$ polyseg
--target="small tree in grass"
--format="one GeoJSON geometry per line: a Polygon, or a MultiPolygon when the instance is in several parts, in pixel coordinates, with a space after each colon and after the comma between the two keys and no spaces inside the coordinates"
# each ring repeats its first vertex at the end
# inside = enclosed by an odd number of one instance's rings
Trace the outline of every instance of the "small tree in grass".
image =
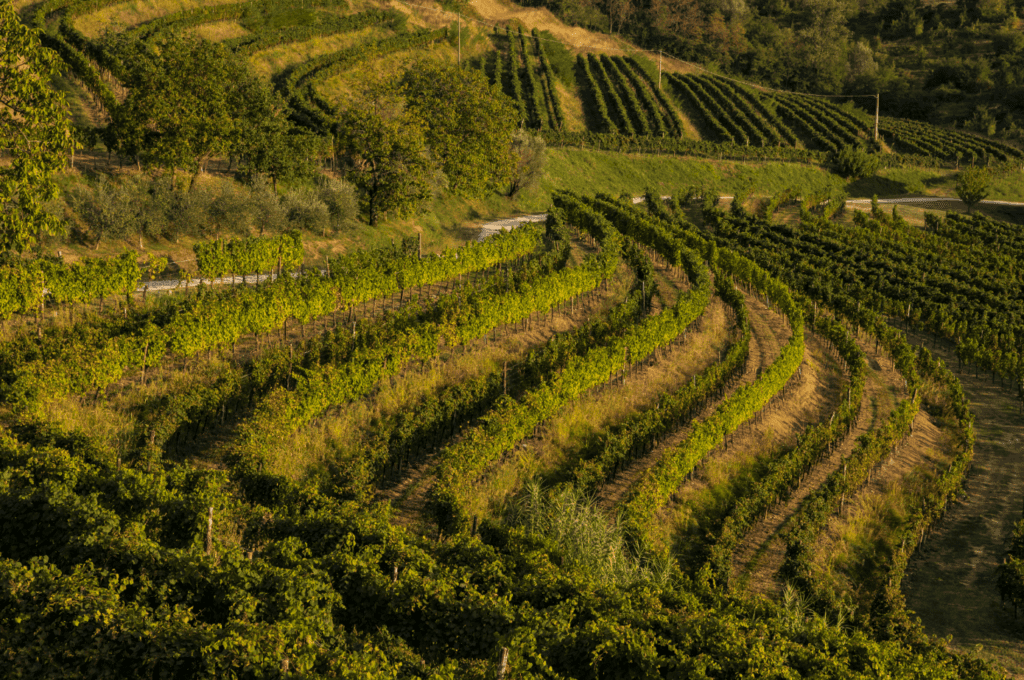
{"type": "Polygon", "coordinates": [[[970,167],[963,170],[958,174],[956,184],[956,194],[966,204],[969,215],[976,204],[983,200],[989,195],[991,180],[989,173],[984,168],[970,167]]]}

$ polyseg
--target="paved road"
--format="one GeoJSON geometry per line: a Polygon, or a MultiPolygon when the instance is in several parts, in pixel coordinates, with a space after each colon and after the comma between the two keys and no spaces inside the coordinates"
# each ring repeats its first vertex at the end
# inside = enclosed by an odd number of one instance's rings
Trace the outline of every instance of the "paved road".
{"type": "Polygon", "coordinates": [[[546,213],[519,216],[491,222],[482,225],[477,240],[482,241],[491,236],[503,230],[510,230],[520,226],[526,223],[532,223],[545,221],[547,217],[546,213]]]}

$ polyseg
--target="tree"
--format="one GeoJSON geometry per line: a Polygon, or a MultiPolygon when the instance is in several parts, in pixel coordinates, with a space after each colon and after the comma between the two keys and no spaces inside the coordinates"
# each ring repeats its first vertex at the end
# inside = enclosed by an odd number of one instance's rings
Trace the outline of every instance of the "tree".
{"type": "Polygon", "coordinates": [[[875,175],[880,165],[879,155],[870,153],[861,146],[845,146],[834,155],[834,161],[838,174],[848,178],[856,179],[875,175]]]}
{"type": "Polygon", "coordinates": [[[244,64],[221,45],[190,37],[183,37],[171,34],[151,43],[120,37],[107,38],[107,47],[120,63],[118,76],[128,91],[128,96],[112,113],[108,139],[120,154],[156,164],[171,171],[181,167],[192,172],[191,187],[208,158],[226,152],[253,120],[240,114],[248,109],[251,94],[260,88],[244,64]]]}
{"type": "Polygon", "coordinates": [[[0,249],[21,251],[32,246],[38,235],[58,233],[61,229],[59,218],[44,211],[44,203],[57,197],[58,190],[53,175],[65,166],[68,155],[75,148],[65,96],[50,86],[48,80],[58,73],[60,61],[56,54],[42,46],[35,32],[21,23],[9,0],[0,0],[0,145],[11,157],[11,163],[0,168],[0,249]]]}
{"type": "Polygon", "coordinates": [[[348,179],[361,191],[360,204],[370,223],[375,226],[384,213],[400,215],[409,213],[424,199],[430,196],[433,167],[426,144],[426,127],[418,115],[406,109],[399,92],[392,82],[380,81],[369,83],[363,95],[363,103],[342,113],[335,137],[338,153],[346,163],[348,179]]]}
{"type": "Polygon", "coordinates": [[[253,78],[242,85],[241,109],[237,113],[237,118],[245,123],[236,127],[230,143],[232,153],[239,156],[243,177],[250,181],[257,175],[270,176],[276,192],[278,180],[314,177],[317,170],[316,158],[325,142],[317,135],[293,125],[289,120],[290,108],[282,97],[268,85],[253,78]]]}
{"type": "Polygon", "coordinates": [[[972,167],[959,171],[956,182],[956,192],[959,198],[965,203],[970,214],[976,204],[985,199],[990,194],[990,175],[985,169],[972,167]]]}
{"type": "Polygon", "coordinates": [[[479,196],[490,190],[506,186],[511,177],[516,160],[511,151],[513,136],[518,128],[518,111],[514,102],[495,85],[491,85],[481,70],[461,69],[437,62],[423,62],[409,70],[403,80],[409,110],[423,120],[426,126],[426,140],[435,161],[447,177],[449,191],[466,196],[479,196]]]}
{"type": "Polygon", "coordinates": [[[545,144],[542,137],[522,130],[516,132],[511,151],[516,159],[516,164],[509,185],[507,196],[512,197],[522,190],[529,187],[539,179],[543,169],[545,150],[545,144]]]}

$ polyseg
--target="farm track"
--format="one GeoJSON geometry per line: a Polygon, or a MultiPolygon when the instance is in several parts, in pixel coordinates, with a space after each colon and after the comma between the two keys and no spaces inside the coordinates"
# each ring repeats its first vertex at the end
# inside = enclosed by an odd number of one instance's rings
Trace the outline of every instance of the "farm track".
{"type": "Polygon", "coordinates": [[[651,453],[635,460],[599,489],[596,500],[599,507],[610,513],[622,501],[629,488],[650,468],[661,460],[666,450],[680,444],[691,432],[695,423],[709,416],[732,391],[753,382],[759,371],[767,368],[778,356],[789,334],[788,327],[776,312],[771,311],[753,295],[744,294],[746,306],[750,313],[752,333],[750,343],[749,357],[743,374],[737,379],[731,381],[732,387],[723,399],[712,402],[686,426],[681,428],[661,442],[651,453]],[[781,339],[776,336],[776,332],[784,333],[781,339]]]}
{"type": "MultiPolygon", "coordinates": [[[[902,585],[908,606],[920,616],[927,633],[942,637],[951,636],[953,647],[961,651],[978,650],[983,658],[1006,667],[1012,677],[1024,677],[1024,618],[1015,618],[1012,607],[1002,608],[996,585],[997,569],[1008,546],[1014,523],[1022,517],[1021,489],[1024,485],[1024,419],[1020,411],[1020,403],[1009,389],[1004,388],[983,373],[976,377],[972,369],[957,373],[976,417],[974,462],[965,483],[966,497],[952,504],[910,563],[902,585]]],[[[941,341],[933,353],[942,358],[956,372],[957,360],[948,341],[941,341]]],[[[911,331],[908,338],[913,342],[932,341],[932,337],[911,331]]]]}
{"type": "Polygon", "coordinates": [[[750,592],[768,595],[778,594],[783,584],[776,578],[785,556],[785,544],[780,533],[790,518],[795,515],[806,498],[822,484],[830,474],[837,470],[856,445],[857,438],[875,427],[886,418],[895,405],[894,391],[903,379],[893,368],[888,358],[874,352],[873,343],[858,339],[858,343],[867,355],[868,369],[860,414],[856,424],[850,435],[824,460],[812,468],[786,503],[781,504],[770,510],[766,518],[754,526],[734,552],[732,582],[745,582],[750,592]]]}

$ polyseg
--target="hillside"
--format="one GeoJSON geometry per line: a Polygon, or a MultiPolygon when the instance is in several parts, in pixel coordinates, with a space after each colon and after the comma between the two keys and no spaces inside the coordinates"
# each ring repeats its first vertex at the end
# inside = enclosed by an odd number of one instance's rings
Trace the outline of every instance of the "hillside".
{"type": "Polygon", "coordinates": [[[1020,265],[1024,153],[1009,140],[905,117],[874,117],[847,101],[778,89],[648,51],[602,29],[630,34],[643,18],[618,6],[560,5],[559,14],[488,0],[442,5],[329,0],[186,1],[24,0],[0,6],[0,79],[9,94],[0,103],[0,241],[0,658],[10,677],[566,678],[993,678],[1024,675],[1024,627],[1008,613],[1024,603],[1019,413],[1024,412],[1024,316],[1020,265]],[[484,222],[522,212],[539,213],[506,232],[484,222]]]}

